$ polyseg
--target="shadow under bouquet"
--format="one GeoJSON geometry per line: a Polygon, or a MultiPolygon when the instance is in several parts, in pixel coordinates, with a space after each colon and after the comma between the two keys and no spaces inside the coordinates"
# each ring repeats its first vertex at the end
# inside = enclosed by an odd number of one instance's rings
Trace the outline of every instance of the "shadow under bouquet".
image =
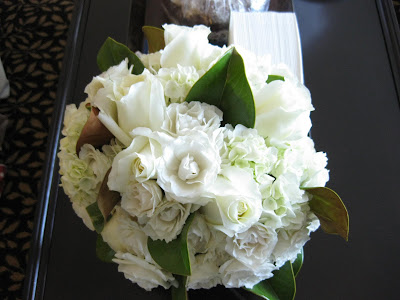
{"type": "Polygon", "coordinates": [[[172,299],[186,299],[188,289],[211,288],[220,284],[230,289],[242,287],[267,299],[293,299],[295,292],[295,277],[302,265],[302,248],[310,238],[310,234],[320,226],[328,233],[338,234],[348,240],[348,217],[346,209],[337,194],[324,186],[329,178],[325,153],[317,152],[308,133],[311,127],[310,113],[313,109],[309,91],[283,64],[271,65],[269,56],[259,57],[236,46],[220,47],[208,43],[209,28],[202,25],[191,27],[164,24],[163,29],[149,27],[143,28],[149,43],[150,54],[135,53],[109,37],[100,50],[97,59],[101,73],[86,86],[87,99],[77,107],[73,104],[66,107],[59,157],[62,188],[71,200],[73,208],[89,229],[97,231],[97,254],[100,259],[118,264],[118,269],[128,279],[147,290],[160,286],[172,289],[172,299]]]}

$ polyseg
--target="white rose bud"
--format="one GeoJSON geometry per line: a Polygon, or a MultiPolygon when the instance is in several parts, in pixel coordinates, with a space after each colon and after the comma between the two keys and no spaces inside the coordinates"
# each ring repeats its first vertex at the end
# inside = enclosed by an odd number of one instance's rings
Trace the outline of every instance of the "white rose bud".
{"type": "Polygon", "coordinates": [[[215,183],[210,190],[214,197],[213,201],[209,203],[201,209],[207,220],[219,230],[230,236],[236,233],[244,232],[259,220],[262,212],[262,203],[261,194],[256,183],[251,175],[246,171],[236,167],[227,167],[222,170],[215,183]]]}

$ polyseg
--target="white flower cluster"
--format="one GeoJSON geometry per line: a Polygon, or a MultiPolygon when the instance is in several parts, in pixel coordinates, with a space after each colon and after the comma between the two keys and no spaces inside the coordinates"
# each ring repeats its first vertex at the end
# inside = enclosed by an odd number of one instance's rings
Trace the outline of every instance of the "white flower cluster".
{"type": "Polygon", "coordinates": [[[121,199],[101,234],[103,238],[116,253],[115,261],[126,277],[148,290],[160,285],[166,288],[177,284],[172,274],[162,269],[154,262],[147,248],[147,237],[168,242],[177,238],[190,214],[195,212],[195,218],[189,230],[188,242],[193,275],[188,278],[188,288],[210,288],[219,284],[229,287],[252,287],[257,283],[272,276],[272,272],[289,260],[293,261],[309,237],[310,233],[318,228],[320,222],[309,209],[308,196],[300,187],[324,186],[328,179],[326,154],[315,151],[313,142],[307,135],[311,127],[310,112],[313,108],[309,91],[283,67],[270,65],[268,60],[259,59],[244,51],[240,53],[244,59],[248,79],[254,95],[256,108],[256,125],[253,130],[242,126],[222,126],[223,114],[217,107],[199,102],[183,102],[193,84],[228,50],[208,44],[209,29],[203,26],[187,27],[172,25],[164,25],[166,47],[155,54],[138,54],[146,67],[141,75],[132,75],[125,60],[97,77],[85,88],[89,98],[77,109],[73,106],[67,106],[63,133],[66,137],[61,142],[60,162],[63,188],[74,204],[77,214],[84,218],[88,226],[92,227],[84,209],[88,205],[94,202],[105,174],[111,166],[108,182],[109,189],[120,193],[121,199]],[[75,144],[89,113],[85,107],[86,102],[100,109],[98,117],[119,142],[104,146],[101,152],[88,145],[84,145],[78,157],[75,152],[75,144]],[[277,80],[267,84],[266,79],[270,74],[284,76],[285,81],[277,80]]]}

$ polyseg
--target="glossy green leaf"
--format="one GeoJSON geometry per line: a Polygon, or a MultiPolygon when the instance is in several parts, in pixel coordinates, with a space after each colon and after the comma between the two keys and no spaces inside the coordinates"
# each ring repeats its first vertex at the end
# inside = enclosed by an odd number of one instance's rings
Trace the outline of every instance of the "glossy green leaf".
{"type": "Polygon", "coordinates": [[[114,257],[116,252],[105,242],[100,234],[98,234],[96,242],[96,254],[98,258],[102,261],[107,262],[112,262],[112,260],[114,257]]]}
{"type": "Polygon", "coordinates": [[[254,127],[255,121],[255,109],[254,98],[245,73],[244,63],[242,58],[234,47],[226,52],[224,56],[197,81],[189,92],[186,101],[198,101],[207,103],[219,107],[223,113],[223,118],[225,123],[229,123],[233,126],[241,124],[249,128],[254,127]]]}
{"type": "Polygon", "coordinates": [[[151,26],[144,26],[143,25],[142,30],[148,42],[149,52],[149,53],[153,53],[158,51],[162,49],[164,49],[165,45],[164,34],[164,30],[160,28],[151,26]]]}
{"type": "Polygon", "coordinates": [[[187,276],[174,275],[179,284],[180,285],[176,288],[172,286],[171,289],[171,296],[172,300],[187,300],[188,298],[188,296],[186,288],[187,276]]]}
{"type": "Polygon", "coordinates": [[[266,81],[267,84],[271,83],[270,82],[278,80],[285,81],[284,77],[279,75],[269,75],[266,81]]]}
{"type": "Polygon", "coordinates": [[[330,189],[325,187],[317,187],[313,188],[301,188],[313,196],[309,202],[310,208],[313,213],[319,218],[321,224],[321,228],[328,234],[336,234],[342,237],[348,242],[349,226],[349,218],[347,210],[341,199],[337,193],[330,189]]]}
{"type": "Polygon", "coordinates": [[[302,248],[300,253],[298,254],[296,259],[292,264],[293,272],[295,277],[297,276],[303,264],[304,258],[304,252],[303,248],[302,248]]]}
{"type": "Polygon", "coordinates": [[[185,276],[191,276],[191,269],[188,248],[187,241],[187,237],[188,231],[192,222],[194,218],[195,214],[191,214],[187,219],[185,224],[180,235],[174,240],[168,243],[163,240],[152,240],[149,236],[147,243],[148,249],[152,257],[157,264],[164,269],[174,274],[185,276]]]}
{"type": "Polygon", "coordinates": [[[100,49],[97,56],[97,63],[100,70],[104,72],[105,71],[112,66],[120,64],[123,59],[128,58],[129,66],[133,65],[132,73],[138,75],[142,73],[144,69],[144,65],[136,55],[126,46],[120,43],[109,37],[108,37],[100,49]]]}
{"type": "Polygon", "coordinates": [[[94,202],[94,203],[86,207],[87,212],[91,219],[93,225],[97,233],[101,233],[104,227],[105,220],[101,211],[98,206],[97,202],[94,202]]]}
{"type": "Polygon", "coordinates": [[[279,270],[273,272],[274,276],[272,278],[262,281],[254,286],[252,289],[245,289],[265,299],[272,300],[293,300],[295,296],[296,292],[296,286],[295,279],[291,262],[287,261],[279,270]]]}

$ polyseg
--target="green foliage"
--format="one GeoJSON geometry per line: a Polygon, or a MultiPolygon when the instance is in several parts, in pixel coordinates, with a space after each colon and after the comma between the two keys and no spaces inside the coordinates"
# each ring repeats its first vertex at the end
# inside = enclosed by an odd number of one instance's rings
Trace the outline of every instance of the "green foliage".
{"type": "Polygon", "coordinates": [[[187,276],[191,276],[191,269],[188,248],[187,241],[187,237],[188,231],[192,222],[194,218],[195,214],[191,214],[187,219],[185,224],[180,235],[174,240],[168,243],[163,240],[152,240],[149,236],[147,243],[148,249],[152,257],[157,264],[165,270],[178,275],[187,276]]]}
{"type": "Polygon", "coordinates": [[[151,26],[144,26],[143,25],[142,30],[148,42],[149,52],[149,53],[153,53],[158,51],[162,49],[164,49],[165,45],[164,36],[164,30],[160,28],[151,26]]]}
{"type": "Polygon", "coordinates": [[[98,234],[96,242],[96,254],[98,258],[102,261],[107,262],[112,262],[112,260],[114,257],[116,252],[105,242],[100,234],[98,234]]]}
{"type": "Polygon", "coordinates": [[[125,58],[128,58],[129,66],[133,65],[132,73],[138,75],[142,73],[144,69],[144,66],[140,59],[126,46],[120,43],[109,37],[108,37],[100,49],[97,56],[97,62],[99,69],[103,72],[112,66],[120,64],[125,58]]]}
{"type": "Polygon", "coordinates": [[[253,128],[255,123],[255,109],[254,98],[250,87],[246,77],[243,60],[234,47],[226,52],[224,56],[207,71],[194,85],[190,91],[186,99],[187,102],[194,101],[204,102],[218,107],[224,114],[223,118],[225,123],[229,123],[233,126],[241,124],[249,128],[253,128]]]}

